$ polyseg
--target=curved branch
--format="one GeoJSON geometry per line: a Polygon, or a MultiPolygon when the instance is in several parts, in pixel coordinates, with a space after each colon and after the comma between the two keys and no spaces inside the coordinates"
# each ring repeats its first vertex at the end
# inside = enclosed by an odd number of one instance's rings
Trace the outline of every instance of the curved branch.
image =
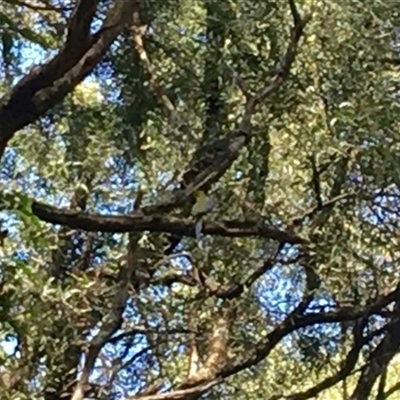
{"type": "MultiPolygon", "coordinates": [[[[149,231],[155,233],[166,232],[191,237],[195,237],[195,221],[157,214],[153,215],[145,215],[139,212],[135,212],[130,215],[112,215],[106,216],[86,213],[77,211],[65,210],[35,202],[32,205],[32,211],[37,217],[44,221],[55,224],[66,225],[72,228],[90,231],[112,232],[116,233],[149,231]]],[[[243,221],[235,220],[225,220],[221,221],[203,221],[202,233],[206,235],[215,235],[229,237],[260,237],[272,239],[281,243],[300,244],[306,243],[306,240],[290,232],[287,232],[255,220],[247,220],[243,221]]]]}
{"type": "Polygon", "coordinates": [[[386,399],[393,395],[396,392],[400,390],[400,382],[399,382],[394,385],[388,390],[385,392],[384,397],[386,399]]]}
{"type": "MultiPolygon", "coordinates": [[[[234,362],[228,362],[226,366],[211,380],[192,386],[182,389],[178,388],[168,393],[160,393],[142,397],[132,396],[128,400],[166,400],[195,399],[199,398],[203,393],[215,386],[222,383],[226,379],[235,374],[264,360],[282,339],[296,330],[317,324],[328,323],[335,323],[343,321],[348,321],[366,318],[382,309],[394,301],[400,301],[400,282],[394,291],[384,296],[377,296],[372,303],[362,306],[357,306],[350,308],[340,309],[331,312],[305,313],[306,308],[313,298],[312,294],[306,293],[304,298],[293,312],[289,314],[285,320],[263,339],[251,350],[234,362]]],[[[309,272],[308,282],[307,287],[308,291],[315,285],[314,278],[309,272]]],[[[359,353],[356,345],[353,356],[359,353]]],[[[351,363],[353,361],[351,356],[347,363],[351,363]]]]}
{"type": "Polygon", "coordinates": [[[30,73],[26,76],[12,89],[11,93],[4,96],[0,101],[0,157],[2,156],[9,141],[16,132],[34,121],[59,102],[80,82],[94,69],[130,18],[138,4],[138,0],[121,0],[115,1],[107,14],[102,27],[93,35],[89,35],[90,25],[96,10],[97,0],[80,0],[76,5],[70,21],[66,43],[58,54],[51,60],[39,67],[33,68],[30,73]]]}
{"type": "MultiPolygon", "coordinates": [[[[377,379],[382,373],[393,357],[399,350],[400,346],[400,336],[398,333],[400,329],[400,321],[396,315],[393,319],[392,324],[383,339],[370,356],[369,362],[363,370],[356,387],[351,398],[354,399],[359,399],[368,398],[377,379]]],[[[395,309],[397,315],[400,310],[400,302],[397,302],[395,309]]]]}
{"type": "MultiPolygon", "coordinates": [[[[337,373],[324,379],[323,381],[317,384],[313,387],[305,391],[288,396],[286,400],[305,400],[310,398],[315,397],[324,390],[328,388],[333,386],[348,376],[354,368],[356,364],[363,346],[372,338],[369,337],[364,339],[362,335],[363,324],[358,322],[354,334],[354,344],[343,363],[341,367],[337,373]]],[[[274,397],[271,400],[279,399],[274,397]]]]}
{"type": "Polygon", "coordinates": [[[351,308],[342,308],[331,312],[309,313],[304,313],[308,298],[306,297],[294,311],[276,328],[254,347],[254,349],[246,354],[245,358],[223,371],[219,376],[226,378],[247,368],[256,364],[267,357],[279,341],[296,330],[317,324],[330,323],[335,323],[343,321],[353,321],[358,319],[367,317],[378,312],[389,304],[400,299],[400,282],[394,291],[385,296],[378,296],[374,301],[367,305],[363,306],[355,306],[351,308]]]}

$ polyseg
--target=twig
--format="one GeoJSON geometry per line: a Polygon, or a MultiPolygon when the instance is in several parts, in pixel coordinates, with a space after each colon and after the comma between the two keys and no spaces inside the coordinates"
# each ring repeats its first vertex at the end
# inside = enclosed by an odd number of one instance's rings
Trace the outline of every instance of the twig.
{"type": "MultiPolygon", "coordinates": [[[[134,46],[138,54],[140,59],[147,71],[149,78],[151,84],[156,94],[159,99],[165,106],[169,111],[174,118],[176,115],[176,110],[174,105],[167,95],[162,87],[159,83],[156,76],[155,70],[150,60],[144,47],[143,41],[144,27],[134,24],[131,28],[132,34],[132,38],[134,46]]],[[[138,23],[138,21],[135,22],[138,23]]]]}
{"type": "Polygon", "coordinates": [[[247,87],[247,84],[237,71],[235,71],[233,67],[229,65],[227,67],[231,73],[235,81],[235,82],[245,97],[246,101],[247,101],[253,96],[247,87]]]}
{"type": "Polygon", "coordinates": [[[331,209],[337,203],[342,200],[352,198],[356,196],[356,193],[351,192],[353,193],[343,193],[325,202],[320,206],[318,205],[310,209],[305,212],[300,216],[296,217],[291,221],[290,225],[296,227],[300,226],[308,218],[312,219],[318,211],[325,209],[331,209]]]}

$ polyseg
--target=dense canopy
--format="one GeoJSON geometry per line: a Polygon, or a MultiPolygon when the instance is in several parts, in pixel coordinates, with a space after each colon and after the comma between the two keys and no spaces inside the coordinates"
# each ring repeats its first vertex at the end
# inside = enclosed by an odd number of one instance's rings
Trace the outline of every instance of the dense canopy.
{"type": "Polygon", "coordinates": [[[0,395],[5,399],[71,400],[286,399],[380,400],[398,398],[400,391],[399,365],[400,339],[400,130],[400,9],[395,1],[327,0],[75,0],[3,0],[0,4],[0,339],[0,395]],[[197,212],[200,198],[205,208],[197,212]]]}

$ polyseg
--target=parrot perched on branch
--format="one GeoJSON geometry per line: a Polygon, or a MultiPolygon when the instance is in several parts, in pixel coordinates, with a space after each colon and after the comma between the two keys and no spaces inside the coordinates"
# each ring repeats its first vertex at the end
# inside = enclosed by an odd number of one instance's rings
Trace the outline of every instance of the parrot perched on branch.
{"type": "Polygon", "coordinates": [[[207,212],[211,211],[213,205],[211,200],[204,191],[196,191],[194,194],[196,201],[192,208],[191,213],[192,216],[196,217],[200,217],[207,213],[207,212]]]}
{"type": "Polygon", "coordinates": [[[195,229],[196,239],[200,241],[202,226],[202,217],[212,210],[213,206],[212,200],[210,199],[204,191],[196,191],[194,194],[196,201],[191,210],[191,215],[197,219],[195,229]]]}
{"type": "MultiPolygon", "coordinates": [[[[202,227],[201,218],[212,210],[212,202],[207,196],[212,184],[220,178],[236,158],[239,151],[248,140],[248,135],[244,132],[236,131],[225,137],[216,139],[200,147],[195,151],[186,171],[183,175],[181,185],[182,190],[195,181],[198,176],[204,171],[209,168],[212,173],[214,173],[213,180],[205,184],[188,199],[187,205],[183,207],[181,215],[184,219],[191,216],[197,220],[196,225],[196,238],[200,237],[202,227]]],[[[171,254],[182,239],[183,238],[176,235],[171,235],[168,237],[169,245],[165,250],[165,254],[171,254]]]]}

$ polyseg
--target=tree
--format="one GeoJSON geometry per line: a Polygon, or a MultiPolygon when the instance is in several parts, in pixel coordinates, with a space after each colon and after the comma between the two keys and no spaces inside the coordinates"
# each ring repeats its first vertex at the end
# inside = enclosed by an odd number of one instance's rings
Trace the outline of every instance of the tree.
{"type": "Polygon", "coordinates": [[[0,153],[2,157],[1,314],[3,394],[9,398],[68,399],[130,399],[261,398],[298,400],[311,398],[386,399],[400,388],[395,372],[400,343],[400,289],[397,269],[399,208],[398,155],[398,109],[397,10],[395,4],[330,1],[301,2],[184,0],[171,2],[81,0],[70,6],[62,2],[6,0],[0,7],[3,82],[0,106],[0,153]],[[197,191],[206,191],[214,206],[201,220],[201,237],[196,234],[199,221],[190,212],[197,191]],[[25,71],[31,54],[44,62],[25,71]],[[165,254],[165,239],[171,235],[179,238],[165,254]]]}

